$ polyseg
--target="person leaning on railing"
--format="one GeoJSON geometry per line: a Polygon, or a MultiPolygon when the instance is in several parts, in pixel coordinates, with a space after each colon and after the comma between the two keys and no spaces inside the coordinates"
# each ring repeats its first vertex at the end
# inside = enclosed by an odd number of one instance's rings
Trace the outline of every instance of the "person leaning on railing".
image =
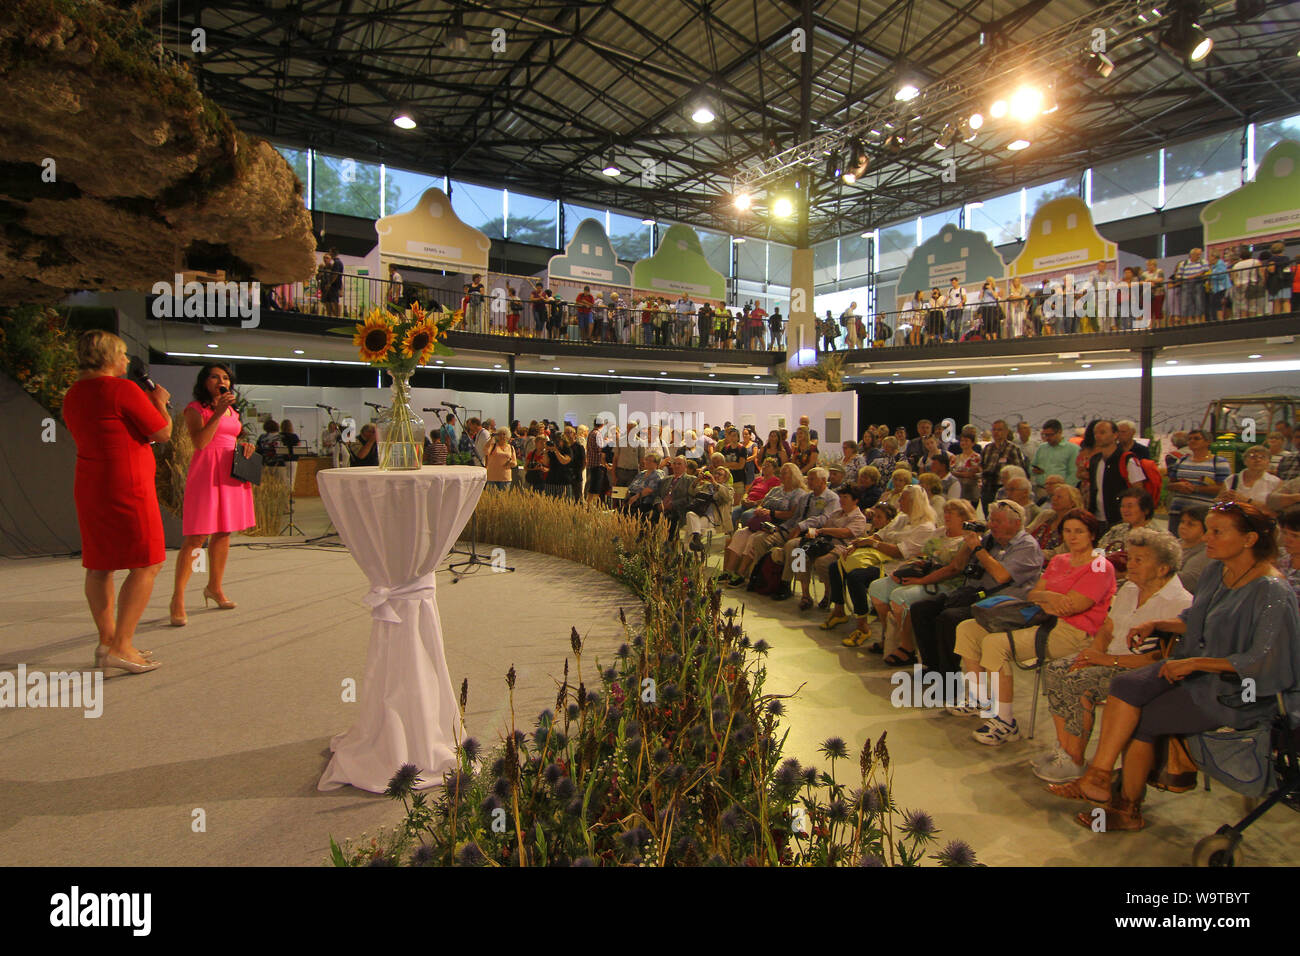
{"type": "Polygon", "coordinates": [[[1292,274],[1293,263],[1285,253],[1285,244],[1279,241],[1271,244],[1267,253],[1261,254],[1265,290],[1272,314],[1282,314],[1290,311],[1293,279],[1292,274]]]}

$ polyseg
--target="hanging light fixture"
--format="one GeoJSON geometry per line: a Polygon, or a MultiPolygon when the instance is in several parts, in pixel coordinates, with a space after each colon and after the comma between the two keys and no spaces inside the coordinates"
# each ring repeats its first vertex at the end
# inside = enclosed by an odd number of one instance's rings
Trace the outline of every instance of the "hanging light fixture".
{"type": "Polygon", "coordinates": [[[469,43],[468,34],[464,27],[461,15],[459,11],[454,14],[453,22],[448,26],[444,39],[444,45],[453,52],[464,53],[468,49],[469,43]]]}
{"type": "Polygon", "coordinates": [[[616,161],[612,152],[611,152],[608,157],[602,170],[603,174],[608,177],[616,177],[620,175],[621,171],[616,161]]]}
{"type": "Polygon", "coordinates": [[[934,144],[935,148],[942,151],[950,148],[957,138],[957,127],[951,122],[946,124],[936,139],[934,144]]]}
{"type": "Polygon", "coordinates": [[[853,184],[864,175],[869,165],[870,158],[861,139],[854,136],[849,142],[848,149],[848,159],[842,173],[842,180],[847,184],[853,184]]]}
{"type": "Polygon", "coordinates": [[[699,103],[694,108],[691,117],[694,122],[699,125],[705,125],[714,121],[716,117],[712,109],[705,103],[699,103]]]}
{"type": "Polygon", "coordinates": [[[407,109],[399,109],[392,115],[391,120],[394,125],[403,130],[412,130],[417,128],[418,124],[411,111],[407,109]]]}
{"type": "Polygon", "coordinates": [[[1162,35],[1161,40],[1181,58],[1190,62],[1199,62],[1205,59],[1213,48],[1213,40],[1200,26],[1197,21],[1203,10],[1203,4],[1198,0],[1176,0],[1176,6],[1170,14],[1169,26],[1162,35]]]}

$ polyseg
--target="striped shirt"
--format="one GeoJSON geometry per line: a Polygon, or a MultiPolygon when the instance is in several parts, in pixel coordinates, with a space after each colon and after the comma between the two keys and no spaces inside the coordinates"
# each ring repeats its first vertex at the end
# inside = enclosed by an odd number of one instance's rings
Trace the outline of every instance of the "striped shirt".
{"type": "Polygon", "coordinates": [[[1177,498],[1189,499],[1192,503],[1211,500],[1217,496],[1217,491],[1204,485],[1205,479],[1210,478],[1217,484],[1223,484],[1232,474],[1231,467],[1227,459],[1216,454],[1197,462],[1190,455],[1182,459],[1170,469],[1170,480],[1188,482],[1197,490],[1192,493],[1180,492],[1176,494],[1177,498]]]}

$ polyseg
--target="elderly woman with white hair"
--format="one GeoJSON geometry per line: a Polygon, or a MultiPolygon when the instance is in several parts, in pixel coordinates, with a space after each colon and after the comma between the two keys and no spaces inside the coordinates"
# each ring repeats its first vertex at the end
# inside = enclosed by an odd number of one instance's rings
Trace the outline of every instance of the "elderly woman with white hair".
{"type": "Polygon", "coordinates": [[[1158,640],[1152,637],[1131,651],[1126,640],[1131,629],[1143,623],[1174,618],[1191,605],[1193,598],[1178,577],[1182,556],[1180,541],[1170,533],[1147,527],[1133,528],[1127,536],[1128,579],[1115,595],[1110,612],[1090,644],[1073,657],[1054,660],[1047,667],[1044,675],[1049,703],[1057,735],[1057,748],[1031,761],[1035,775],[1050,783],[1062,783],[1080,778],[1085,770],[1084,756],[1093,727],[1096,706],[1104,702],[1113,676],[1123,671],[1145,666],[1161,657],[1158,640]]]}
{"type": "Polygon", "coordinates": [[[881,445],[884,454],[871,463],[880,470],[881,474],[893,474],[898,467],[910,468],[905,451],[900,445],[898,439],[892,435],[887,435],[883,439],[881,445]]]}
{"type": "MultiPolygon", "coordinates": [[[[872,610],[867,590],[874,581],[921,554],[925,544],[935,534],[936,518],[923,487],[916,485],[908,488],[901,497],[899,514],[887,527],[875,534],[853,541],[845,557],[830,569],[829,586],[831,610],[823,629],[829,629],[849,620],[845,608],[845,592],[849,595],[857,617],[856,630],[841,642],[846,646],[861,646],[870,640],[869,616],[872,610]],[[855,559],[854,554],[860,549],[866,554],[855,559]],[[864,564],[862,557],[870,558],[864,564]]],[[[874,653],[883,653],[883,642],[876,642],[867,649],[874,653]]]]}
{"type": "Polygon", "coordinates": [[[806,492],[807,486],[799,467],[790,461],[781,466],[779,473],[780,484],[768,491],[754,512],[749,522],[757,527],[746,526],[737,530],[728,544],[724,556],[723,571],[718,580],[733,587],[746,583],[746,578],[740,571],[748,569],[746,559],[751,543],[756,536],[763,533],[761,525],[765,523],[777,524],[792,517],[806,492]]]}

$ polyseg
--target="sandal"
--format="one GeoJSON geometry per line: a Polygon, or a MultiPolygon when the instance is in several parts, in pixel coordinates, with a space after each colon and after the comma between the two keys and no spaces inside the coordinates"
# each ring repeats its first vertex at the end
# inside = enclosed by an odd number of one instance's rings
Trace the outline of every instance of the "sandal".
{"type": "Polygon", "coordinates": [[[1102,814],[1098,815],[1096,810],[1077,813],[1074,820],[1080,825],[1096,832],[1125,831],[1134,831],[1143,829],[1146,824],[1141,812],[1142,799],[1130,800],[1120,795],[1101,808],[1102,814]],[[1099,819],[1100,826],[1096,827],[1099,819]]]}
{"type": "Polygon", "coordinates": [[[1104,805],[1110,803],[1110,793],[1112,777],[1112,772],[1099,770],[1090,766],[1080,780],[1065,783],[1048,785],[1047,790],[1055,795],[1067,799],[1088,801],[1100,805],[1104,805]],[[1100,798],[1088,795],[1082,788],[1086,785],[1090,786],[1095,790],[1104,790],[1108,796],[1100,798]]]}
{"type": "Polygon", "coordinates": [[[802,612],[812,608],[814,603],[809,596],[803,596],[799,603],[799,610],[802,612]]]}
{"type": "Polygon", "coordinates": [[[914,651],[900,648],[893,653],[885,657],[883,662],[889,666],[898,667],[907,667],[916,664],[918,659],[914,651]]]}

